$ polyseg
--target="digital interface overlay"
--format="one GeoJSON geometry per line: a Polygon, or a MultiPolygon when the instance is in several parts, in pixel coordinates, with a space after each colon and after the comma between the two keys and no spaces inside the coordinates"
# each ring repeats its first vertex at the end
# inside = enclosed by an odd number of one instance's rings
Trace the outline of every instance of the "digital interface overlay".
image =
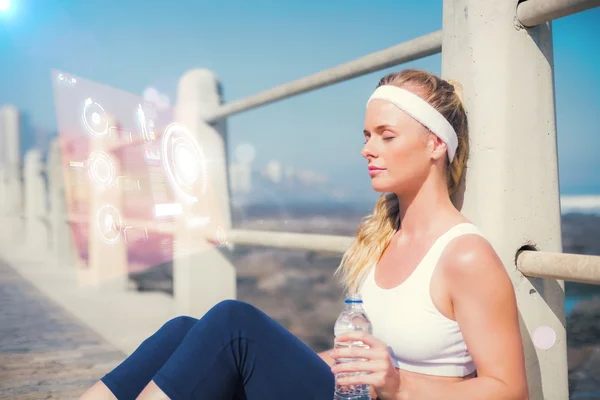
{"type": "Polygon", "coordinates": [[[88,240],[98,238],[108,245],[125,244],[127,252],[129,272],[136,272],[171,260],[178,255],[202,250],[207,245],[194,232],[212,237],[211,245],[218,246],[227,244],[227,233],[222,224],[222,212],[229,204],[219,204],[217,195],[212,192],[209,180],[210,154],[197,137],[188,127],[174,120],[174,108],[153,105],[136,95],[60,71],[53,71],[53,87],[68,213],[77,255],[84,266],[88,260],[88,240]],[[175,245],[172,232],[179,223],[185,223],[189,233],[175,245]]]}

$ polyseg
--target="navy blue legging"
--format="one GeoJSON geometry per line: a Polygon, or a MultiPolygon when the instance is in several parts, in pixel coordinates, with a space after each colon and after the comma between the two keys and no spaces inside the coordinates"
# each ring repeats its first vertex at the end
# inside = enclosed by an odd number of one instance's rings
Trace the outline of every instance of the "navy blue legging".
{"type": "Polygon", "coordinates": [[[177,317],[164,324],[158,331],[148,338],[126,359],[112,371],[103,377],[102,381],[119,400],[135,399],[151,379],[173,400],[193,399],[212,400],[301,400],[333,400],[334,377],[328,365],[312,350],[282,326],[254,306],[240,301],[226,300],[216,305],[199,320],[189,317],[177,317]]]}

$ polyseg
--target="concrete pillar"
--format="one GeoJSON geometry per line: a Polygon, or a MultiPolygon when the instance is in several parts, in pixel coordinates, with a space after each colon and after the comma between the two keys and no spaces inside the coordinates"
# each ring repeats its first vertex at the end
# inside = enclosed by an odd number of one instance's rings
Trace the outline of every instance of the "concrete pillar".
{"type": "MultiPolygon", "coordinates": [[[[174,291],[177,313],[200,316],[221,300],[236,298],[236,270],[228,258],[229,250],[225,245],[227,233],[231,227],[231,217],[227,174],[226,129],[224,120],[210,126],[203,121],[203,117],[216,109],[222,103],[220,83],[213,72],[203,69],[190,70],[180,79],[176,109],[176,121],[186,127],[203,154],[196,160],[206,166],[206,175],[198,177],[195,188],[196,201],[179,197],[186,211],[180,220],[175,238],[173,272],[174,291]],[[181,254],[181,249],[193,246],[198,250],[191,254],[181,254]],[[206,221],[201,227],[188,222],[202,220],[206,221]],[[216,242],[211,242],[202,236],[216,238],[216,242]]],[[[163,162],[171,162],[163,156],[163,162]]]]}
{"type": "Polygon", "coordinates": [[[0,108],[0,169],[4,169],[6,165],[5,156],[6,147],[5,142],[6,142],[5,135],[4,120],[3,113],[0,108]]]}
{"type": "Polygon", "coordinates": [[[7,162],[6,161],[6,135],[4,123],[4,106],[0,110],[0,170],[5,170],[7,162]]]}
{"type": "MultiPolygon", "coordinates": [[[[0,224],[3,226],[8,226],[8,208],[9,186],[7,177],[6,170],[3,164],[0,164],[0,224]]],[[[0,230],[0,244],[5,244],[11,235],[7,230],[0,230]]],[[[0,132],[0,154],[2,151],[2,132],[0,132]]]]}
{"type": "MultiPolygon", "coordinates": [[[[81,275],[80,284],[107,287],[121,291],[126,289],[128,278],[128,259],[126,242],[124,238],[125,214],[121,189],[117,185],[117,178],[120,174],[120,160],[113,152],[108,135],[90,137],[90,157],[86,165],[88,169],[94,171],[89,173],[90,179],[90,187],[88,237],[88,268],[77,270],[81,275]]],[[[109,126],[116,125],[114,117],[109,117],[109,126]]]]}
{"type": "MultiPolygon", "coordinates": [[[[0,217],[4,217],[7,213],[8,205],[8,180],[7,171],[4,165],[0,163],[0,217]]],[[[1,137],[0,139],[0,152],[2,148],[1,137]]]]}
{"type": "Polygon", "coordinates": [[[0,225],[9,228],[0,230],[0,239],[2,244],[9,244],[20,243],[24,238],[24,220],[22,198],[22,185],[19,176],[15,176],[5,167],[0,168],[0,225]]]}
{"type": "Polygon", "coordinates": [[[2,145],[3,149],[3,153],[1,158],[4,164],[8,169],[10,174],[14,176],[20,168],[21,163],[20,152],[20,112],[15,106],[9,105],[5,105],[0,108],[0,121],[2,125],[1,131],[3,138],[2,145]]]}
{"type": "Polygon", "coordinates": [[[35,249],[36,253],[41,252],[46,253],[49,248],[49,220],[46,207],[47,203],[46,200],[47,196],[46,187],[42,174],[42,155],[40,149],[32,149],[25,154],[24,165],[25,207],[25,241],[28,248],[35,249]]]}
{"type": "Polygon", "coordinates": [[[527,29],[515,25],[516,2],[493,0],[484,2],[476,0],[444,0],[443,31],[442,76],[460,81],[464,86],[464,98],[469,116],[471,152],[464,193],[456,199],[465,214],[485,232],[498,252],[513,281],[519,305],[531,399],[568,399],[567,362],[563,282],[550,279],[530,279],[517,272],[514,256],[523,245],[534,244],[539,251],[562,252],[560,220],[553,70],[552,32],[550,23],[527,29]]]}
{"type": "Polygon", "coordinates": [[[66,197],[65,182],[63,174],[63,166],[59,138],[55,138],[51,143],[47,162],[48,180],[48,191],[50,199],[50,216],[51,238],[51,246],[54,259],[59,266],[72,266],[74,261],[74,249],[71,229],[67,220],[69,216],[67,208],[66,197]]]}
{"type": "MultiPolygon", "coordinates": [[[[8,188],[5,157],[5,136],[4,127],[3,116],[4,115],[0,114],[0,222],[3,226],[7,226],[6,215],[7,214],[8,188]]],[[[6,239],[9,233],[5,231],[0,231],[0,243],[5,243],[6,239]]]]}
{"type": "Polygon", "coordinates": [[[15,243],[19,243],[24,239],[23,212],[23,189],[21,177],[20,136],[20,114],[17,108],[11,105],[0,106],[0,169],[2,170],[0,180],[0,214],[3,226],[9,226],[10,230],[3,231],[8,235],[5,240],[15,243]]]}

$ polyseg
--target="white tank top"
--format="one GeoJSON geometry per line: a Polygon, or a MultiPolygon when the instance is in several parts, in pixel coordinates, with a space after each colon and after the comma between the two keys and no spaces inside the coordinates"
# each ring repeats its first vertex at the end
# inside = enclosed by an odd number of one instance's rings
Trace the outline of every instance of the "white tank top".
{"type": "Polygon", "coordinates": [[[471,374],[476,368],[465,343],[457,322],[446,317],[438,311],[432,301],[429,290],[432,274],[443,251],[452,239],[465,234],[475,234],[483,236],[479,229],[470,223],[461,223],[451,228],[437,239],[411,275],[400,285],[390,289],[381,288],[375,283],[373,266],[361,285],[359,290],[362,296],[364,309],[372,323],[373,335],[388,345],[393,364],[399,369],[430,375],[462,377],[471,374]]]}

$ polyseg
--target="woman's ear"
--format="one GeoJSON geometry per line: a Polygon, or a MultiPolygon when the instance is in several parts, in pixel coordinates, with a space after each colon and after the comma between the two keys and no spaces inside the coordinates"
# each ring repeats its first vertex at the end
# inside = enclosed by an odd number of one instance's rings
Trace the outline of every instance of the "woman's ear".
{"type": "Polygon", "coordinates": [[[445,142],[440,139],[436,134],[430,133],[428,140],[428,148],[430,149],[432,158],[436,160],[443,158],[447,151],[447,146],[445,142]]]}

